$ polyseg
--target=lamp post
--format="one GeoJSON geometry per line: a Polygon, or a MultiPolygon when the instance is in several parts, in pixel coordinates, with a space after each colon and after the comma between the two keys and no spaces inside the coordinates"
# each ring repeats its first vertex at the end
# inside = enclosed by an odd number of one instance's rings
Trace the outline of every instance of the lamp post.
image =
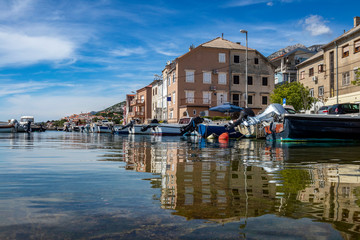
{"type": "Polygon", "coordinates": [[[247,109],[248,105],[248,31],[244,30],[240,30],[241,33],[245,33],[246,35],[246,58],[245,63],[246,61],[245,74],[245,106],[247,109]]]}

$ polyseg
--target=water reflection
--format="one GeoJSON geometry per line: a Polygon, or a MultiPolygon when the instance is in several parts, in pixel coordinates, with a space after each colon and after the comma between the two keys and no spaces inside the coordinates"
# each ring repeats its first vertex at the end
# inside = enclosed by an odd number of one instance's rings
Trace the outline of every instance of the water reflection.
{"type": "Polygon", "coordinates": [[[161,188],[160,202],[162,208],[175,210],[174,214],[190,219],[204,219],[220,223],[241,222],[241,227],[246,228],[247,219],[269,214],[273,214],[294,219],[309,218],[318,221],[331,223],[335,229],[339,230],[344,238],[359,237],[360,229],[360,168],[357,157],[360,152],[358,145],[351,146],[343,144],[324,145],[284,144],[270,144],[263,141],[256,141],[244,140],[230,143],[228,148],[220,148],[216,143],[183,141],[162,141],[155,139],[148,141],[144,139],[128,139],[123,144],[124,154],[121,159],[126,163],[126,169],[157,174],[159,177],[151,186],[161,188]]]}
{"type": "Polygon", "coordinates": [[[2,215],[0,222],[0,238],[25,239],[37,238],[52,239],[84,239],[89,238],[106,239],[191,238],[232,239],[236,238],[265,239],[269,237],[291,239],[360,239],[360,182],[359,145],[339,144],[280,144],[249,140],[231,141],[225,146],[215,141],[210,142],[195,138],[135,136],[118,136],[103,134],[58,133],[35,134],[0,134],[1,159],[0,164],[0,211],[2,215]]]}

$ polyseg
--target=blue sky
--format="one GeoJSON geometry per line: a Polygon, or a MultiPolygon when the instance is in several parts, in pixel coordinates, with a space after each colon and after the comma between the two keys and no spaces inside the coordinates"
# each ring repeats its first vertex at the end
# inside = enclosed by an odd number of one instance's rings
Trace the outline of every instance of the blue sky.
{"type": "Polygon", "coordinates": [[[301,43],[307,46],[329,42],[353,26],[353,17],[360,15],[358,1],[346,1],[341,4],[337,1],[285,0],[272,0],[175,1],[159,1],[85,0],[22,0],[14,1],[0,0],[0,122],[13,118],[19,119],[21,115],[34,115],[37,121],[55,120],[70,114],[99,110],[124,100],[126,95],[150,83],[156,74],[160,74],[167,61],[186,53],[191,44],[198,45],[220,36],[224,32],[224,38],[234,42],[245,42],[245,36],[238,31],[245,28],[249,34],[249,47],[256,49],[266,56],[279,49],[297,43],[301,43]]]}

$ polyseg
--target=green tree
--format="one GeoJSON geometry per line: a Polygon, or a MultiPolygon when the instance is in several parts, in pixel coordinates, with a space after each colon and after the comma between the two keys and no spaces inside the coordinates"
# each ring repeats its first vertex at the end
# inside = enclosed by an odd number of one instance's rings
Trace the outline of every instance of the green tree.
{"type": "Polygon", "coordinates": [[[270,101],[273,103],[277,103],[282,104],[284,98],[286,98],[286,104],[291,105],[293,106],[296,111],[303,110],[301,109],[308,110],[310,109],[312,105],[316,100],[315,98],[310,96],[310,92],[309,89],[302,84],[298,82],[293,82],[291,83],[287,83],[277,86],[274,90],[273,94],[270,95],[270,101]]]}
{"type": "Polygon", "coordinates": [[[356,78],[354,81],[350,82],[354,85],[360,86],[360,70],[356,71],[356,78]]]}

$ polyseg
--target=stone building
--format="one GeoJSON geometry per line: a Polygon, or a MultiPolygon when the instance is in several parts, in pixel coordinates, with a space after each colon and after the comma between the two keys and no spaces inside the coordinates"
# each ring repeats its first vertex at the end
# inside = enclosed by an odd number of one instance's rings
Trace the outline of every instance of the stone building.
{"type": "Polygon", "coordinates": [[[319,98],[325,105],[331,105],[337,103],[353,102],[352,103],[360,102],[360,87],[350,83],[356,79],[356,74],[360,66],[360,17],[354,17],[354,27],[337,38],[326,44],[322,47],[322,51],[311,58],[298,65],[298,81],[311,88],[315,98],[319,98]]]}

